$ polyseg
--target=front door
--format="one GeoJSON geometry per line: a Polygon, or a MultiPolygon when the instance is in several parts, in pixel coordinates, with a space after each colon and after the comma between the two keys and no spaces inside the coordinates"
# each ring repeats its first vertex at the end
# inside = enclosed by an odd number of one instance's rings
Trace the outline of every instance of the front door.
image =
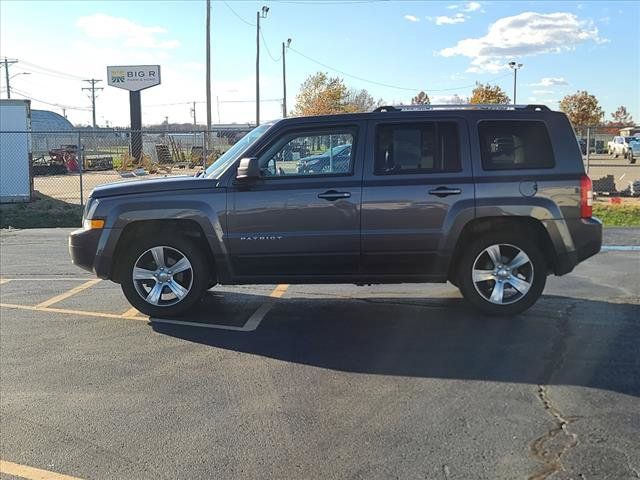
{"type": "Polygon", "coordinates": [[[357,273],[360,265],[360,222],[363,142],[364,124],[356,122],[285,130],[257,154],[261,168],[261,179],[250,184],[234,183],[229,190],[227,243],[231,254],[234,276],[245,281],[250,277],[287,276],[308,277],[322,275],[330,277],[357,273]]]}
{"type": "Polygon", "coordinates": [[[363,271],[370,276],[387,275],[429,277],[446,275],[447,253],[453,247],[445,244],[453,219],[465,217],[474,218],[474,188],[465,122],[454,118],[433,120],[426,116],[424,121],[381,120],[369,122],[369,138],[373,139],[369,144],[363,182],[362,230],[363,271]]]}

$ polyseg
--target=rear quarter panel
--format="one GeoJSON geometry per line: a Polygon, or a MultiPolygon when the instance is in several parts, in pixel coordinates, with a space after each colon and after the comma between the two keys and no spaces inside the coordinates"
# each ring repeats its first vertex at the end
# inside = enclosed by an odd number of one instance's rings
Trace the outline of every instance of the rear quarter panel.
{"type": "Polygon", "coordinates": [[[486,115],[472,115],[469,120],[469,124],[476,191],[476,217],[524,216],[539,220],[547,230],[557,253],[562,253],[574,250],[574,243],[566,220],[576,219],[580,217],[580,180],[584,172],[581,154],[570,123],[564,114],[556,112],[516,112],[507,115],[503,114],[491,120],[529,121],[534,120],[543,122],[546,126],[551,141],[555,162],[554,168],[511,170],[483,170],[478,129],[478,122],[488,119],[486,115]]]}

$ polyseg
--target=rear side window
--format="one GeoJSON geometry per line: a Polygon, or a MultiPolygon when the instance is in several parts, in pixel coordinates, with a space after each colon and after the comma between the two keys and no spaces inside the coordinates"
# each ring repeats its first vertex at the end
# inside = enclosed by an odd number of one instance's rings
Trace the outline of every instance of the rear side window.
{"type": "Polygon", "coordinates": [[[377,127],[376,134],[376,148],[374,173],[378,175],[447,172],[460,170],[459,137],[456,122],[422,122],[420,123],[382,124],[377,127]]]}
{"type": "Polygon", "coordinates": [[[536,169],[554,167],[555,163],[551,142],[545,124],[537,121],[483,121],[478,124],[483,169],[490,170],[536,169]]]}

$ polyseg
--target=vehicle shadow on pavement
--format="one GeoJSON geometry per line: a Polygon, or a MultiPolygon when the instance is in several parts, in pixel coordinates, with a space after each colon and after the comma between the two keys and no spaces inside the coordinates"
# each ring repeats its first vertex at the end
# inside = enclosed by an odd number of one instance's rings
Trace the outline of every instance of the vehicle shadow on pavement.
{"type": "Polygon", "coordinates": [[[640,305],[556,296],[544,296],[532,309],[517,317],[494,318],[482,316],[470,309],[462,299],[389,297],[344,299],[326,298],[288,298],[279,301],[258,328],[252,332],[233,332],[177,325],[153,324],[155,332],[213,347],[259,355],[280,360],[341,371],[372,374],[536,384],[558,384],[591,387],[640,396],[640,350],[637,345],[640,334],[640,305]]]}

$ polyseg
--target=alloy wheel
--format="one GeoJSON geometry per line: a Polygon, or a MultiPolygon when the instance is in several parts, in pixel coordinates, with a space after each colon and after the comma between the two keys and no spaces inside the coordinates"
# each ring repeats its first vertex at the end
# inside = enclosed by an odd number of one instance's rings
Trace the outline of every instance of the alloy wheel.
{"type": "Polygon", "coordinates": [[[133,283],[137,292],[141,298],[151,305],[163,307],[175,305],[187,296],[193,284],[193,268],[187,257],[177,249],[167,246],[155,246],[142,253],[135,262],[132,274],[133,283]]]}
{"type": "Polygon", "coordinates": [[[534,268],[529,256],[521,249],[511,244],[495,244],[484,249],[476,258],[473,264],[472,277],[474,286],[479,294],[488,302],[499,305],[513,304],[524,298],[532,286],[534,275],[534,268]]]}

